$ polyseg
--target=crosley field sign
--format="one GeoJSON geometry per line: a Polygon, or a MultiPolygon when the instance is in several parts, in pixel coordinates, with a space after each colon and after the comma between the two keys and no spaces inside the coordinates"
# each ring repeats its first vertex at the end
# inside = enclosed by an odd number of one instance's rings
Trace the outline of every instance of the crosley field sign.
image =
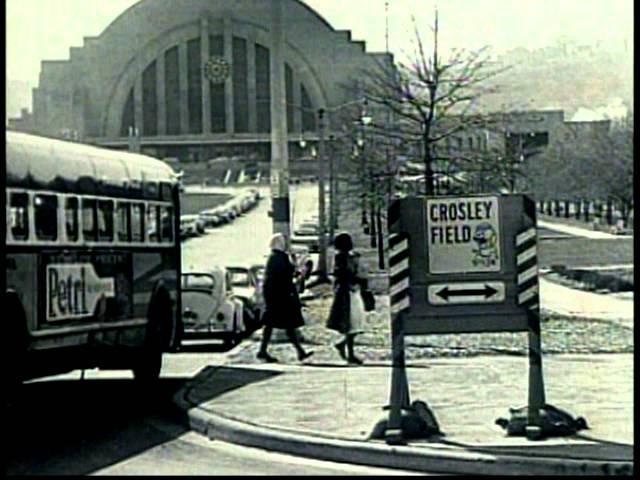
{"type": "Polygon", "coordinates": [[[429,263],[429,274],[448,273],[497,272],[501,270],[501,261],[499,207],[498,197],[494,196],[481,197],[431,198],[426,201],[426,216],[428,220],[428,231],[426,232],[429,263]]]}

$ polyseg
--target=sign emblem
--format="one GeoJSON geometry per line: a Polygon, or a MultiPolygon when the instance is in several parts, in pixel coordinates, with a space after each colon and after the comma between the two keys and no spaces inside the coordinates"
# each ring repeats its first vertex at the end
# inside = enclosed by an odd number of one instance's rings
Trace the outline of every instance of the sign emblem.
{"type": "Polygon", "coordinates": [[[430,198],[426,200],[426,208],[427,228],[426,235],[429,264],[428,274],[445,274],[487,272],[497,272],[501,270],[501,254],[499,204],[497,196],[474,197],[442,198],[430,198]]]}
{"type": "Polygon", "coordinates": [[[220,57],[212,57],[205,63],[204,68],[204,73],[205,77],[215,84],[224,83],[229,76],[231,71],[231,66],[224,58],[220,57]]]}
{"type": "Polygon", "coordinates": [[[471,263],[475,266],[480,265],[487,267],[495,266],[498,260],[497,232],[489,222],[484,222],[476,226],[475,232],[472,238],[477,245],[478,246],[472,250],[474,256],[471,263]]]}

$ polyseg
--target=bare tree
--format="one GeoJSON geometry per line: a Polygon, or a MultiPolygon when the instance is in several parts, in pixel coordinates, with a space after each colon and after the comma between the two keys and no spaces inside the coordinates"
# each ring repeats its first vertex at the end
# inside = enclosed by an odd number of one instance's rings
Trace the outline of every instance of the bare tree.
{"type": "Polygon", "coordinates": [[[433,48],[428,54],[414,21],[417,50],[414,60],[409,64],[399,63],[395,69],[381,63],[377,70],[366,74],[366,95],[372,102],[383,105],[392,111],[396,119],[393,130],[384,132],[385,135],[395,137],[419,145],[422,162],[424,166],[425,193],[431,196],[434,192],[434,163],[439,159],[445,164],[454,160],[442,154],[446,149],[437,147],[443,145],[448,138],[477,128],[487,123],[487,117],[475,110],[479,97],[495,91],[496,85],[488,85],[487,81],[503,71],[491,62],[487,48],[474,51],[454,50],[448,60],[442,61],[438,48],[439,23],[436,11],[433,32],[433,48]]]}
{"type": "Polygon", "coordinates": [[[614,123],[612,127],[606,131],[595,131],[588,135],[570,135],[548,149],[530,170],[534,190],[538,198],[552,200],[571,200],[604,202],[608,203],[608,216],[610,221],[614,202],[620,209],[625,222],[633,205],[633,114],[631,113],[619,124],[614,123]]]}

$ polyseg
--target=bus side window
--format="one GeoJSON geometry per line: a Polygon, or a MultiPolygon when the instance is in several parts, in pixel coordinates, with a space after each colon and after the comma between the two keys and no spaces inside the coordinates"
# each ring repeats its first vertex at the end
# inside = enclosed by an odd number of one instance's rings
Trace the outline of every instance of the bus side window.
{"type": "Polygon", "coordinates": [[[96,203],[97,203],[95,199],[82,199],[82,217],[83,235],[85,240],[96,241],[97,239],[96,210],[96,203]]]}
{"type": "Polygon", "coordinates": [[[161,241],[164,243],[173,243],[173,231],[174,227],[173,208],[171,207],[161,207],[161,241]]]}
{"type": "Polygon", "coordinates": [[[147,216],[147,224],[148,240],[151,242],[159,242],[158,225],[158,213],[159,207],[152,205],[148,205],[147,216]]]}
{"type": "Polygon", "coordinates": [[[125,202],[118,202],[117,209],[117,229],[118,241],[129,242],[131,237],[130,220],[129,222],[130,214],[130,204],[125,202]]]}
{"type": "Polygon", "coordinates": [[[64,215],[65,217],[66,235],[68,240],[73,241],[77,241],[79,236],[78,213],[78,199],[74,197],[70,198],[67,198],[65,202],[65,211],[64,215]]]}
{"type": "Polygon", "coordinates": [[[114,227],[113,217],[114,209],[113,202],[109,200],[100,200],[98,203],[98,231],[100,240],[113,241],[114,227]]]}
{"type": "Polygon", "coordinates": [[[34,214],[36,237],[41,240],[57,240],[57,212],[58,200],[55,195],[36,195],[34,198],[34,214]]]}
{"type": "Polygon", "coordinates": [[[144,209],[145,205],[141,203],[131,204],[131,240],[134,242],[144,242],[144,209]]]}
{"type": "Polygon", "coordinates": [[[12,193],[10,201],[11,231],[15,240],[27,240],[29,232],[28,225],[28,195],[25,193],[12,193]]]}

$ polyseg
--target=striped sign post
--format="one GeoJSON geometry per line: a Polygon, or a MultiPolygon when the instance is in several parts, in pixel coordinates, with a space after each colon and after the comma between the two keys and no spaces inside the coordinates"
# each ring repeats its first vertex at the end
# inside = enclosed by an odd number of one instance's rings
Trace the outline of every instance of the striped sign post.
{"type": "Polygon", "coordinates": [[[409,240],[406,234],[399,233],[389,235],[389,276],[390,302],[391,314],[395,316],[409,309],[410,304],[409,295],[409,240]]]}
{"type": "Polygon", "coordinates": [[[403,409],[408,409],[410,405],[410,397],[405,365],[404,338],[404,314],[410,309],[410,291],[409,236],[405,233],[397,233],[400,218],[397,211],[391,208],[388,215],[389,235],[389,277],[391,328],[392,358],[392,375],[391,379],[389,417],[385,434],[385,443],[398,445],[405,443],[401,423],[403,409]]]}
{"type": "Polygon", "coordinates": [[[545,408],[546,403],[543,378],[541,345],[541,334],[539,304],[538,265],[537,256],[537,236],[535,224],[526,228],[515,236],[515,244],[517,279],[517,301],[519,305],[527,310],[528,320],[529,360],[528,424],[526,428],[527,438],[534,439],[542,437],[542,428],[540,411],[545,408]]]}

